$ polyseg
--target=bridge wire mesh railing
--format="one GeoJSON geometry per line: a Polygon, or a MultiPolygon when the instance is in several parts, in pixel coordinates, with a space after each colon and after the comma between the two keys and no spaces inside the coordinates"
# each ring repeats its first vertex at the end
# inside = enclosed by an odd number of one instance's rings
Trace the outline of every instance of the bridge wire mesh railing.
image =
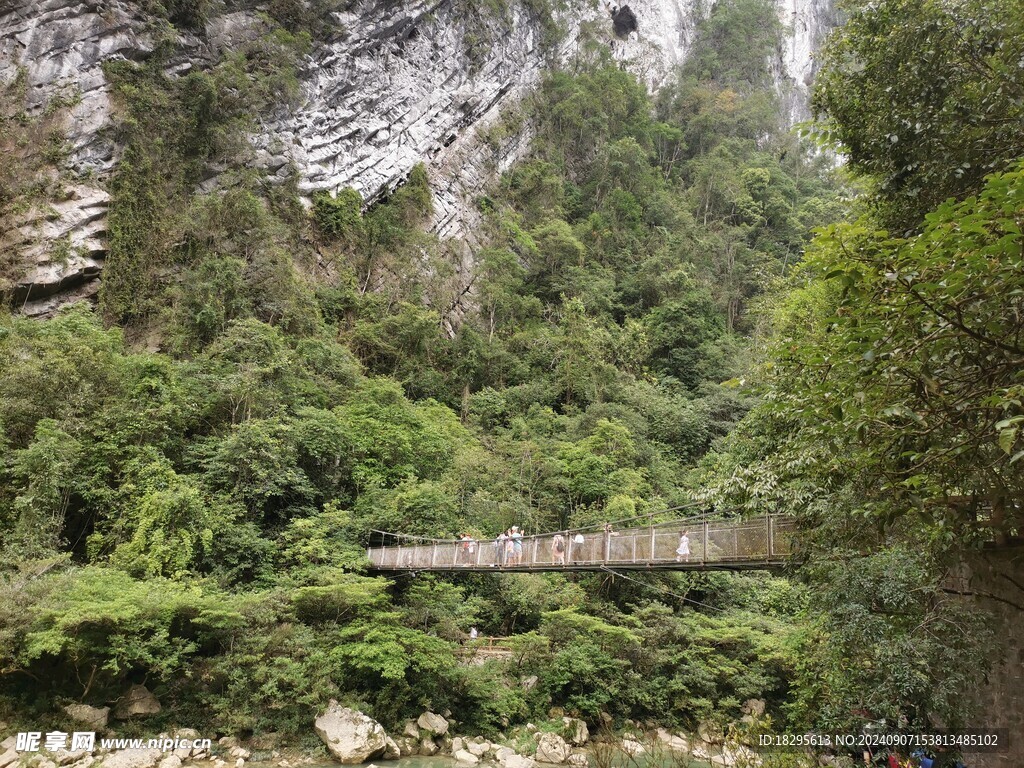
{"type": "Polygon", "coordinates": [[[795,527],[793,519],[779,515],[769,515],[761,518],[716,520],[704,516],[606,532],[601,528],[573,529],[507,539],[442,540],[390,535],[398,538],[398,545],[368,548],[367,554],[374,568],[387,570],[452,570],[462,568],[499,568],[518,569],[570,567],[687,563],[706,564],[781,561],[790,555],[795,527]],[[682,532],[687,536],[689,553],[680,553],[682,532]],[[561,552],[555,538],[560,536],[561,552]]]}

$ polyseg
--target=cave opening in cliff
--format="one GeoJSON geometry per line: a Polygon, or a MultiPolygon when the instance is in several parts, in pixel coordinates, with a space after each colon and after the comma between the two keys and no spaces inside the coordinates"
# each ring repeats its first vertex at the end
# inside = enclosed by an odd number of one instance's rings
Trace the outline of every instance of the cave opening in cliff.
{"type": "Polygon", "coordinates": [[[612,18],[615,35],[621,38],[626,38],[631,33],[638,29],[638,21],[636,16],[628,4],[612,11],[612,18]]]}

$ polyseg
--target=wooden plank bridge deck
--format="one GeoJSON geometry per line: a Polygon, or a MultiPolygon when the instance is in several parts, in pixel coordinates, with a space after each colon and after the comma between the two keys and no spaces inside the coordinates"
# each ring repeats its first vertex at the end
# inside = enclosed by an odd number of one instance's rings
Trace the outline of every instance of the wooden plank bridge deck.
{"type": "Polygon", "coordinates": [[[454,541],[417,539],[389,533],[403,544],[368,548],[367,553],[373,571],[521,572],[627,570],[712,570],[777,569],[784,566],[790,555],[795,522],[790,516],[768,515],[763,517],[731,520],[681,520],[615,531],[609,534],[600,529],[581,531],[583,544],[574,542],[577,531],[559,531],[522,537],[519,557],[507,555],[497,540],[454,541]],[[684,529],[689,536],[689,557],[676,555],[681,533],[684,529]],[[555,536],[561,534],[565,549],[560,557],[554,546],[555,536]]]}

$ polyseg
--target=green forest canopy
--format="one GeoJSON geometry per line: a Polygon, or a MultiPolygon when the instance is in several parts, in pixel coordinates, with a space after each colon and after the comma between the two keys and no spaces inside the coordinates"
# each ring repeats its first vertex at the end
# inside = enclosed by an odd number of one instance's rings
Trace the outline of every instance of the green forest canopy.
{"type": "MultiPolygon", "coordinates": [[[[871,24],[959,24],[958,11],[888,0],[858,12],[826,50],[817,104],[877,203],[854,222],[840,175],[781,128],[768,63],[782,29],[768,0],[722,0],[702,25],[690,60],[656,98],[595,48],[568,70],[553,69],[519,112],[507,114],[490,139],[534,125],[533,151],[476,200],[484,221],[469,304],[445,245],[423,230],[432,208],[427,168],[417,167],[392,197],[365,210],[356,192],[317,196],[307,214],[290,185],[270,185],[245,166],[244,132],[259,111],[294,95],[296,63],[323,19],[266,16],[264,38],[183,79],[164,75],[161,58],[107,69],[125,116],[118,135],[127,149],[111,186],[111,246],[98,310],[79,306],[45,322],[0,318],[0,520],[0,714],[13,722],[53,713],[63,701],[111,702],[132,682],[146,681],[165,703],[159,721],[226,732],[308,733],[312,714],[334,696],[392,725],[422,707],[450,708],[465,726],[491,735],[559,707],[593,720],[601,713],[676,726],[738,716],[744,699],[767,698],[772,717],[797,726],[851,726],[858,710],[958,723],[970,713],[968,691],[984,639],[937,583],[964,545],[1018,533],[1020,425],[1018,328],[1021,174],[1006,143],[998,177],[956,174],[929,157],[931,201],[908,207],[883,176],[890,146],[868,140],[890,116],[881,100],[851,110],[839,100],[849,53],[872,54],[871,24]],[[539,531],[656,511],[694,497],[725,511],[788,509],[806,518],[805,563],[793,580],[704,574],[648,576],[645,584],[560,575],[390,581],[365,576],[362,550],[371,528],[445,537],[466,530],[485,538],[514,523],[539,531]],[[470,625],[517,638],[515,661],[458,667],[454,645],[470,625]],[[214,161],[236,169],[224,192],[197,194],[194,181],[214,161]],[[950,628],[936,638],[917,633],[924,618],[950,628]],[[691,595],[713,609],[687,608],[676,595],[691,595]],[[530,691],[517,682],[532,673],[541,681],[530,691]],[[733,385],[753,375],[756,391],[733,385]]],[[[879,66],[856,87],[913,95],[919,74],[879,66]]],[[[1000,15],[971,10],[979,39],[999,39],[1000,15]]],[[[939,117],[923,127],[923,143],[952,125],[939,117]]],[[[187,25],[195,15],[178,8],[161,23],[187,25]]]]}

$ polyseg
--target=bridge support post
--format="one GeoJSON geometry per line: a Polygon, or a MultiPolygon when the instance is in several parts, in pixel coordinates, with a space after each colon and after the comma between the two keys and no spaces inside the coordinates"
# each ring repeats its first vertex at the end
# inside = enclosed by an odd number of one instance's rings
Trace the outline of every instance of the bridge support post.
{"type": "Polygon", "coordinates": [[[651,561],[656,560],[656,555],[655,546],[656,548],[655,530],[652,523],[650,530],[650,549],[649,556],[651,561]]]}
{"type": "Polygon", "coordinates": [[[430,563],[432,569],[436,563],[437,546],[436,542],[432,544],[431,559],[430,563]]]}
{"type": "Polygon", "coordinates": [[[708,523],[705,519],[703,523],[703,535],[702,558],[702,563],[706,565],[707,559],[709,539],[708,523]]]}
{"type": "Polygon", "coordinates": [[[767,518],[767,535],[768,557],[770,560],[774,558],[774,516],[768,513],[767,518]]]}

